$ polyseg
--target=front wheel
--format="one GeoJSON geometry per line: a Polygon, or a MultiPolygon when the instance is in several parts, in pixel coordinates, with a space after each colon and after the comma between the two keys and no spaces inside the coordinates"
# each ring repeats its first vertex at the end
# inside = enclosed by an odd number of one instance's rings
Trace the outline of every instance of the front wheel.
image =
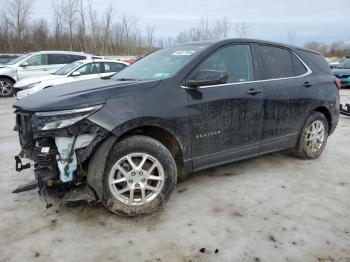
{"type": "Polygon", "coordinates": [[[125,216],[136,216],[149,214],[154,212],[160,208],[169,198],[176,184],[176,164],[171,154],[165,146],[156,140],[149,137],[137,135],[128,137],[117,143],[112,148],[108,157],[103,180],[104,193],[102,203],[109,210],[114,213],[125,216]]]}
{"type": "Polygon", "coordinates": [[[0,78],[0,97],[9,97],[13,96],[14,90],[14,86],[13,88],[14,83],[13,81],[7,78],[0,78]]]}
{"type": "Polygon", "coordinates": [[[298,144],[294,149],[292,153],[296,156],[300,158],[307,159],[313,159],[319,157],[323,151],[326,145],[328,137],[329,129],[328,122],[326,118],[323,113],[317,112],[313,112],[310,117],[306,121],[299,137],[298,144]]]}

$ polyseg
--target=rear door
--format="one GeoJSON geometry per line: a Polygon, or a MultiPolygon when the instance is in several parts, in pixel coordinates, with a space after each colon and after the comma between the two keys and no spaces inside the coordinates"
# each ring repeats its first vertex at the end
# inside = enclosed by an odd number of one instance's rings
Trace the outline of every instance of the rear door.
{"type": "Polygon", "coordinates": [[[26,66],[20,66],[17,70],[17,75],[18,81],[24,79],[24,78],[40,76],[49,74],[50,72],[49,70],[50,68],[48,64],[48,59],[46,54],[37,54],[30,57],[26,60],[23,62],[27,62],[26,66]]]}
{"type": "Polygon", "coordinates": [[[264,123],[262,131],[262,139],[263,143],[261,149],[262,152],[281,150],[292,147],[296,144],[300,130],[311,109],[313,102],[317,96],[317,91],[314,86],[315,82],[315,78],[311,71],[307,66],[292,50],[278,46],[262,44],[255,45],[258,56],[258,69],[256,73],[257,80],[264,82],[265,101],[264,106],[264,123]]]}
{"type": "Polygon", "coordinates": [[[233,161],[242,158],[259,153],[259,143],[261,140],[261,136],[263,116],[263,107],[264,97],[259,83],[254,83],[253,58],[251,48],[249,44],[238,44],[223,47],[217,50],[207,57],[194,71],[192,75],[201,70],[225,71],[229,75],[227,84],[198,87],[194,89],[187,88],[190,108],[190,115],[192,138],[192,152],[194,169],[196,170],[233,161]]]}

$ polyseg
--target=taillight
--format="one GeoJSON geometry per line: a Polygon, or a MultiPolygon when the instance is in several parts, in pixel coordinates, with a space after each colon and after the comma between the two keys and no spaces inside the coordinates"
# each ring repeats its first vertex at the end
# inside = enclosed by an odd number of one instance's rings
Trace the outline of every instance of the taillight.
{"type": "Polygon", "coordinates": [[[335,79],[335,83],[338,90],[339,89],[341,88],[341,81],[339,79],[335,79]]]}

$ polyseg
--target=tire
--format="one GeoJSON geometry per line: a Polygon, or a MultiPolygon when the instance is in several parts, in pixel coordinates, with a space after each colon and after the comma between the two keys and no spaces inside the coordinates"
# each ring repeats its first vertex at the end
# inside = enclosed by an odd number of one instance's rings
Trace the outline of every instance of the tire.
{"type": "Polygon", "coordinates": [[[297,146],[292,150],[292,155],[293,155],[299,158],[306,159],[314,159],[320,156],[324,149],[326,145],[328,137],[329,131],[329,127],[328,122],[324,114],[317,112],[313,112],[310,117],[306,120],[299,137],[297,146]],[[321,139],[322,135],[320,135],[322,132],[316,128],[317,126],[321,126],[323,125],[323,139],[321,139]],[[317,137],[311,133],[315,130],[317,134],[317,137]],[[315,137],[313,141],[312,139],[313,135],[315,137]],[[315,143],[314,141],[319,141],[315,143]]]}
{"type": "Polygon", "coordinates": [[[116,214],[124,216],[138,216],[150,214],[156,211],[164,205],[169,198],[175,187],[177,180],[177,173],[175,161],[171,154],[165,146],[155,139],[146,136],[136,135],[125,138],[117,143],[111,148],[106,163],[103,179],[103,191],[102,204],[110,211],[116,214]],[[130,161],[135,164],[133,169],[130,161]],[[133,191],[133,201],[130,199],[133,191]],[[153,171],[149,169],[153,166],[153,171]],[[145,159],[144,164],[141,162],[145,159]]]}
{"type": "Polygon", "coordinates": [[[7,78],[0,78],[0,97],[12,97],[14,93],[14,89],[13,84],[14,86],[14,81],[11,80],[7,78]]]}

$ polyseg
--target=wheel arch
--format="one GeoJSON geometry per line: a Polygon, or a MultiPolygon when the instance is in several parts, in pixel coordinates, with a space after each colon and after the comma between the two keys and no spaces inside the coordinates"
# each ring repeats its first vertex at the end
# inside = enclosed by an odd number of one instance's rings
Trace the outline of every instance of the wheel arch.
{"type": "Polygon", "coordinates": [[[182,146],[175,134],[166,127],[154,124],[145,125],[134,127],[126,131],[117,138],[116,143],[127,137],[134,135],[142,135],[150,137],[158,141],[164,145],[169,151],[173,156],[177,166],[177,171],[178,179],[181,180],[184,176],[184,151],[182,146]]]}
{"type": "Polygon", "coordinates": [[[15,84],[16,82],[16,80],[9,76],[5,75],[0,75],[0,78],[5,78],[10,80],[14,82],[15,84]]]}
{"type": "Polygon", "coordinates": [[[314,109],[315,112],[319,112],[323,114],[326,118],[328,123],[328,131],[329,133],[331,129],[332,131],[332,116],[330,112],[327,107],[323,106],[319,107],[318,107],[314,109]]]}

